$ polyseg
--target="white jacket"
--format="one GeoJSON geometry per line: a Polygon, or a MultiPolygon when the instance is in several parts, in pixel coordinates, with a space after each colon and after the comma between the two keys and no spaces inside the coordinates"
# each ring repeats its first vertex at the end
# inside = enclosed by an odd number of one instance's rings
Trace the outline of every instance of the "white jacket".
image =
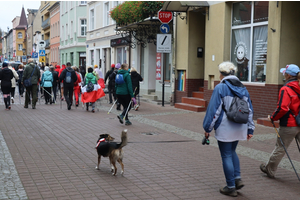
{"type": "Polygon", "coordinates": [[[15,69],[10,66],[7,67],[11,70],[12,70],[14,77],[11,79],[12,87],[13,88],[17,87],[16,86],[16,80],[20,79],[19,78],[19,76],[15,70],[15,69]]]}

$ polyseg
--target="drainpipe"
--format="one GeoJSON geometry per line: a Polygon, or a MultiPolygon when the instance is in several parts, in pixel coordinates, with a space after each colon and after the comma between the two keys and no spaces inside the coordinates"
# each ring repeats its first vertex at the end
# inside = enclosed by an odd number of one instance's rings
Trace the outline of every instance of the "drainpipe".
{"type": "Polygon", "coordinates": [[[173,16],[176,16],[173,19],[173,39],[174,37],[173,42],[174,40],[173,44],[173,48],[172,65],[172,78],[171,89],[172,93],[171,94],[171,98],[170,105],[173,106],[174,106],[175,102],[175,80],[176,74],[175,76],[176,62],[176,41],[177,31],[176,26],[177,20],[176,13],[177,15],[176,11],[173,16]]]}

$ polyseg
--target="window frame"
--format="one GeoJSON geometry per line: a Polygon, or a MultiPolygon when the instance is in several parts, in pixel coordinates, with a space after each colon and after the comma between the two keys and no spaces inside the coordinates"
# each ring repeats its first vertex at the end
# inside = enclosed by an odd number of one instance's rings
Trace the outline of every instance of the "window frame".
{"type": "Polygon", "coordinates": [[[91,31],[95,29],[95,9],[93,8],[94,9],[90,9],[89,18],[90,18],[89,22],[90,20],[89,29],[91,31]],[[93,16],[91,15],[93,12],[93,16]]]}
{"type": "Polygon", "coordinates": [[[22,51],[23,47],[23,44],[18,44],[18,51],[22,51]],[[20,47],[21,45],[21,49],[20,47]]]}
{"type": "Polygon", "coordinates": [[[80,21],[80,36],[85,37],[87,32],[87,22],[86,18],[79,19],[80,21]],[[86,29],[84,31],[84,33],[86,34],[82,35],[82,28],[86,29]],[[85,22],[85,24],[82,24],[82,20],[86,21],[85,22]]]}
{"type": "Polygon", "coordinates": [[[18,38],[21,39],[23,38],[23,36],[22,32],[18,32],[18,38]],[[19,34],[21,34],[21,37],[19,37],[19,34]]]}
{"type": "MultiPolygon", "coordinates": [[[[234,10],[233,12],[233,7],[235,3],[232,3],[231,8],[231,22],[230,20],[231,25],[230,42],[230,60],[233,61],[231,60],[232,56],[232,48],[235,48],[232,46],[233,34],[233,30],[243,29],[248,28],[250,28],[250,48],[248,49],[249,55],[249,62],[248,67],[249,65],[248,74],[248,81],[242,81],[243,83],[260,84],[264,84],[267,82],[255,82],[251,80],[252,69],[253,55],[253,41],[254,29],[255,27],[264,26],[268,26],[268,21],[260,22],[255,22],[254,24],[254,9],[255,1],[251,1],[251,22],[248,24],[237,25],[233,26],[232,24],[233,16],[234,10]]],[[[235,2],[238,3],[240,2],[235,2]]]]}
{"type": "Polygon", "coordinates": [[[104,3],[103,10],[104,8],[103,12],[103,16],[104,14],[103,18],[104,22],[103,20],[103,26],[109,26],[110,24],[110,18],[109,20],[110,16],[109,18],[110,5],[109,1],[103,2],[104,3]],[[107,7],[107,11],[106,9],[107,7]]]}

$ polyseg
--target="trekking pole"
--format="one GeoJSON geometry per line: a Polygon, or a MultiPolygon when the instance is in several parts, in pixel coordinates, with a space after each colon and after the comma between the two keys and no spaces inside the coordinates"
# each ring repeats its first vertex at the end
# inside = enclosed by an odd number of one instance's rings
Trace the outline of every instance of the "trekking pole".
{"type": "Polygon", "coordinates": [[[116,103],[117,101],[116,99],[112,106],[108,112],[108,115],[116,103]]]}
{"type": "Polygon", "coordinates": [[[286,153],[286,154],[288,157],[294,170],[299,181],[300,181],[300,179],[296,170],[292,162],[292,160],[291,160],[289,155],[286,149],[280,136],[276,127],[274,123],[271,119],[270,116],[268,117],[271,122],[272,123],[274,128],[276,131],[278,137],[286,153]]]}
{"type": "Polygon", "coordinates": [[[41,87],[43,90],[51,96],[52,99],[53,97],[52,92],[51,94],[42,87],[41,87]]]}
{"type": "Polygon", "coordinates": [[[130,106],[132,102],[132,99],[129,104],[125,114],[123,118],[123,120],[125,120],[125,116],[126,116],[129,110],[130,106]]]}
{"type": "Polygon", "coordinates": [[[300,153],[300,147],[298,141],[298,140],[299,139],[295,138],[296,143],[299,151],[300,153]]]}

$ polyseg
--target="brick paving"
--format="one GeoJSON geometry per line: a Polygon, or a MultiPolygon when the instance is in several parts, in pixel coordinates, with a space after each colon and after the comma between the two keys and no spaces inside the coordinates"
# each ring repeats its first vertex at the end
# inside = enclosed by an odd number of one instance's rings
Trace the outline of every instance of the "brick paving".
{"type": "MultiPolygon", "coordinates": [[[[0,199],[24,199],[37,200],[44,199],[48,200],[57,199],[86,200],[101,199],[190,199],[231,199],[219,193],[219,188],[225,184],[220,155],[215,139],[211,136],[211,145],[202,146],[201,142],[203,135],[202,123],[205,113],[198,113],[177,109],[168,105],[164,107],[142,102],[139,111],[130,111],[130,118],[134,125],[128,127],[120,124],[116,117],[118,113],[114,108],[111,113],[107,115],[110,105],[103,99],[98,111],[94,113],[86,112],[81,106],[68,111],[64,102],[61,110],[59,104],[53,105],[38,104],[36,109],[24,109],[22,104],[18,103],[14,104],[11,111],[5,111],[4,106],[0,104],[0,162],[1,166],[0,191],[0,199]],[[95,170],[97,159],[97,154],[94,147],[99,134],[108,133],[120,141],[121,130],[128,128],[128,144],[124,149],[125,154],[124,159],[125,171],[124,176],[120,175],[120,167],[117,163],[118,171],[117,176],[111,176],[109,161],[106,157],[101,159],[100,170],[95,170]]],[[[241,165],[242,177],[246,185],[239,193],[238,199],[300,199],[299,182],[286,156],[280,166],[275,179],[268,179],[259,169],[260,163],[267,160],[274,147],[276,136],[273,128],[257,125],[253,140],[246,142],[240,142],[238,150],[241,165]]],[[[300,154],[294,141],[288,151],[299,173],[300,173],[300,154]]]]}

